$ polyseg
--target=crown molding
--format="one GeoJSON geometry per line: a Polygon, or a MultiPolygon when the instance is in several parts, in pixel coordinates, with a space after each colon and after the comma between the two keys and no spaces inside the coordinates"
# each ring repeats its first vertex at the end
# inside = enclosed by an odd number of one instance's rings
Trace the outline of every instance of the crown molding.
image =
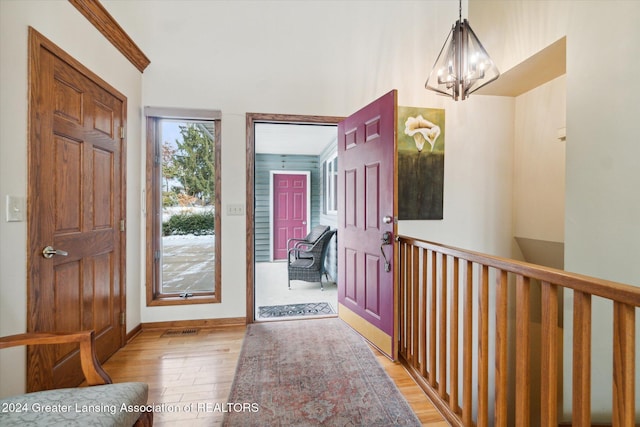
{"type": "Polygon", "coordinates": [[[69,0],[69,2],[85,16],[89,22],[93,25],[142,73],[150,63],[150,61],[138,46],[134,42],[98,0],[69,0]]]}

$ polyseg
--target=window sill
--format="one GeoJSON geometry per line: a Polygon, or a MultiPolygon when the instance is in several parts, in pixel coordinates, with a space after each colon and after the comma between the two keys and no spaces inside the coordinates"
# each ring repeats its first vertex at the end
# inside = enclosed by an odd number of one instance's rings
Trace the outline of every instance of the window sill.
{"type": "Polygon", "coordinates": [[[197,295],[186,298],[176,296],[159,297],[147,301],[147,306],[169,306],[182,305],[203,304],[207,304],[220,303],[220,299],[213,295],[206,295],[200,296],[197,295]]]}

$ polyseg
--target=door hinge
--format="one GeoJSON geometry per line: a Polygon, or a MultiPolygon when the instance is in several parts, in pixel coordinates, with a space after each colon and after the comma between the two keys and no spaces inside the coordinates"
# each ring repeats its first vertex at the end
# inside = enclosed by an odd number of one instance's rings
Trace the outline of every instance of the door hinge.
{"type": "Polygon", "coordinates": [[[125,129],[122,125],[119,130],[120,138],[123,139],[125,138],[125,129]]]}
{"type": "Polygon", "coordinates": [[[161,254],[159,250],[155,251],[154,255],[154,259],[156,260],[160,260],[161,254]]]}
{"type": "Polygon", "coordinates": [[[123,219],[121,220],[120,221],[120,231],[122,232],[126,231],[126,227],[125,223],[126,224],[124,219],[123,219]]]}
{"type": "Polygon", "coordinates": [[[121,312],[120,315],[120,325],[125,325],[126,321],[126,316],[125,312],[121,312]]]}

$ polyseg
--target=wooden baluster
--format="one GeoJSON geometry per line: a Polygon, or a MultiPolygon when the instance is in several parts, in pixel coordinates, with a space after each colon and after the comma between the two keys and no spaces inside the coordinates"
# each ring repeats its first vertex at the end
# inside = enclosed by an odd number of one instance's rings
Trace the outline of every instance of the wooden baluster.
{"type": "Polygon", "coordinates": [[[411,259],[410,255],[413,247],[412,245],[406,245],[404,256],[405,260],[405,276],[403,290],[404,293],[403,298],[403,302],[405,329],[404,337],[405,359],[409,361],[410,355],[410,334],[409,330],[410,326],[410,285],[413,272],[412,271],[411,259]]]}
{"type": "Polygon", "coordinates": [[[587,426],[591,424],[591,404],[590,400],[591,394],[590,380],[591,358],[591,295],[578,291],[574,291],[573,335],[573,382],[572,387],[573,399],[572,403],[573,407],[572,421],[574,426],[587,426]]]}
{"type": "Polygon", "coordinates": [[[618,302],[614,302],[614,327],[613,350],[613,426],[633,426],[635,422],[635,398],[634,389],[635,367],[634,363],[635,357],[635,307],[618,302]]]}
{"type": "Polygon", "coordinates": [[[439,310],[440,314],[439,331],[439,354],[438,359],[439,365],[439,390],[440,396],[446,400],[447,392],[447,314],[447,259],[447,255],[441,255],[441,261],[439,279],[440,299],[439,310]]]}
{"type": "Polygon", "coordinates": [[[496,344],[495,395],[495,426],[500,427],[506,426],[508,422],[508,359],[508,290],[508,276],[506,271],[500,270],[497,278],[496,287],[496,344]]]}
{"type": "Polygon", "coordinates": [[[428,309],[427,304],[428,282],[427,278],[428,270],[428,251],[421,248],[422,258],[422,270],[421,287],[422,291],[421,296],[421,305],[420,322],[422,333],[420,345],[420,372],[423,378],[427,378],[427,339],[429,335],[429,332],[427,328],[427,323],[428,309]]]}
{"type": "Polygon", "coordinates": [[[473,339],[473,266],[471,261],[467,261],[465,271],[464,305],[463,322],[464,326],[463,335],[463,387],[462,420],[464,426],[472,426],[473,422],[472,418],[473,412],[472,396],[473,374],[473,363],[472,365],[473,351],[472,347],[473,339]]]}
{"type": "Polygon", "coordinates": [[[557,427],[558,405],[558,312],[558,291],[557,286],[543,281],[541,286],[542,306],[542,327],[541,332],[542,340],[541,347],[542,351],[541,364],[541,425],[549,427],[557,427]]]}
{"type": "Polygon", "coordinates": [[[429,369],[429,374],[430,384],[434,389],[437,385],[436,378],[436,360],[437,355],[436,351],[437,327],[437,285],[436,287],[437,279],[437,253],[434,251],[430,251],[431,255],[431,268],[432,266],[430,285],[431,294],[430,315],[430,327],[429,325],[430,333],[429,360],[430,364],[429,369]]]}
{"type": "Polygon", "coordinates": [[[400,241],[398,248],[398,254],[399,260],[398,264],[399,270],[398,284],[399,289],[398,300],[399,302],[398,313],[400,325],[399,326],[399,354],[406,360],[407,358],[405,333],[406,334],[405,294],[406,280],[406,256],[405,252],[406,248],[406,243],[400,241]]]}
{"type": "Polygon", "coordinates": [[[411,305],[411,334],[408,338],[412,338],[412,346],[411,344],[412,352],[412,362],[415,367],[419,366],[419,352],[418,348],[419,342],[419,337],[421,332],[419,328],[419,248],[415,246],[413,247],[412,268],[412,278],[411,305]]]}
{"type": "Polygon", "coordinates": [[[528,277],[518,275],[516,281],[516,374],[516,382],[515,425],[523,427],[529,427],[530,423],[530,343],[529,339],[530,333],[530,281],[528,277]]]}
{"type": "Polygon", "coordinates": [[[450,355],[449,359],[450,371],[450,381],[449,406],[454,413],[457,413],[459,409],[458,402],[458,375],[459,353],[458,349],[459,327],[459,258],[454,257],[453,262],[452,294],[450,300],[450,313],[451,317],[450,338],[450,355]]]}
{"type": "Polygon", "coordinates": [[[481,277],[479,286],[478,323],[478,418],[477,423],[478,427],[484,427],[488,425],[488,367],[489,359],[488,355],[489,345],[488,331],[489,325],[489,288],[488,284],[489,266],[481,265],[481,277]]]}
{"type": "Polygon", "coordinates": [[[407,285],[407,352],[409,356],[408,362],[414,366],[418,366],[418,347],[416,342],[418,335],[416,317],[418,314],[417,305],[419,301],[416,290],[418,286],[418,250],[418,246],[412,246],[409,268],[411,281],[407,285]]]}

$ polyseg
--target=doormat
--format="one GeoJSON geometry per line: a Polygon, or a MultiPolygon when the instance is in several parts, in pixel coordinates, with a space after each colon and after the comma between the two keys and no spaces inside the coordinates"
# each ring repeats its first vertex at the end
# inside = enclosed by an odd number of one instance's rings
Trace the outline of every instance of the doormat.
{"type": "Polygon", "coordinates": [[[284,305],[268,306],[259,307],[259,317],[263,318],[290,317],[295,316],[311,316],[336,314],[334,310],[330,304],[326,302],[318,302],[314,303],[305,303],[284,305]]]}

